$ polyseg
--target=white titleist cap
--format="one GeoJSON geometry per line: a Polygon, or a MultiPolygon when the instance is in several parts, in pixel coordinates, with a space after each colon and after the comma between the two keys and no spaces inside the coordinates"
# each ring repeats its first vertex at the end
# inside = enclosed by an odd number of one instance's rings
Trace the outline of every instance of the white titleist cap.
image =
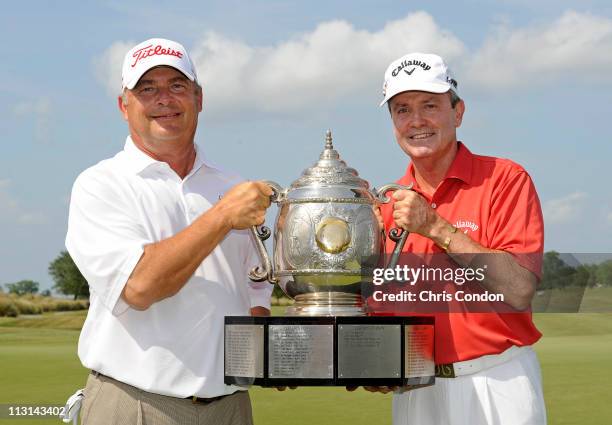
{"type": "Polygon", "coordinates": [[[191,81],[197,82],[197,75],[193,63],[184,47],[179,43],[169,40],[157,38],[153,38],[145,41],[132,48],[126,55],[124,59],[122,71],[122,89],[133,89],[141,77],[150,69],[157,66],[169,66],[174,68],[181,72],[191,81]]]}
{"type": "Polygon", "coordinates": [[[394,96],[405,91],[422,91],[436,93],[444,93],[451,89],[457,93],[457,82],[453,79],[450,71],[448,67],[440,56],[434,54],[416,53],[410,53],[392,62],[387,69],[385,73],[385,80],[383,86],[383,94],[384,98],[380,105],[381,106],[394,96]]]}

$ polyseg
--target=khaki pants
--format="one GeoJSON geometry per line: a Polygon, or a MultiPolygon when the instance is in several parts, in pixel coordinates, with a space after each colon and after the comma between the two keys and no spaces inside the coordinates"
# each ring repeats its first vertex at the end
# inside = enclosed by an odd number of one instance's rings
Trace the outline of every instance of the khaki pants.
{"type": "Polygon", "coordinates": [[[189,399],[182,399],[155,394],[144,391],[102,375],[95,376],[90,374],[87,382],[81,415],[83,425],[220,425],[253,425],[250,400],[247,391],[240,391],[209,403],[195,402],[189,399]]]}

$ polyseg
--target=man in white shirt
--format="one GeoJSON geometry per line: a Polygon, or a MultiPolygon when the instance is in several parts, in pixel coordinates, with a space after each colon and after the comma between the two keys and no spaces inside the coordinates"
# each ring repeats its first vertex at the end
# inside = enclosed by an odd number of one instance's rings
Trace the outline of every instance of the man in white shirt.
{"type": "Polygon", "coordinates": [[[199,115],[202,108],[202,93],[192,61],[183,46],[170,40],[150,39],[134,47],[125,56],[122,74],[122,92],[117,104],[130,129],[124,150],[86,170],[78,178],[73,186],[66,247],[90,286],[90,308],[79,341],[78,354],[84,366],[92,370],[85,391],[82,418],[85,425],[138,424],[252,424],[250,401],[244,388],[225,385],[223,381],[223,318],[227,315],[269,315],[270,284],[248,282],[247,273],[259,260],[247,229],[262,223],[273,191],[263,182],[243,182],[206,162],[201,151],[193,142],[199,115]]]}

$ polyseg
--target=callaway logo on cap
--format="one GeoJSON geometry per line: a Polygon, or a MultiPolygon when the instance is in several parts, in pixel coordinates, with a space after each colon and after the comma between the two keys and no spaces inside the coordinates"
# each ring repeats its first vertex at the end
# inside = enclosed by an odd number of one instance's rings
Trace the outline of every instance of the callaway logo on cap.
{"type": "Polygon", "coordinates": [[[383,94],[384,98],[380,105],[381,106],[394,96],[405,91],[422,91],[436,93],[444,93],[451,89],[457,93],[457,82],[452,78],[451,73],[448,67],[440,56],[434,54],[414,53],[410,53],[392,62],[387,69],[385,73],[385,80],[383,86],[383,94]]]}
{"type": "Polygon", "coordinates": [[[157,38],[153,38],[145,41],[132,48],[126,55],[123,62],[122,73],[122,89],[133,89],[141,77],[150,69],[157,66],[169,66],[174,68],[181,72],[191,81],[197,82],[197,75],[193,63],[184,47],[179,43],[169,40],[157,38]]]}

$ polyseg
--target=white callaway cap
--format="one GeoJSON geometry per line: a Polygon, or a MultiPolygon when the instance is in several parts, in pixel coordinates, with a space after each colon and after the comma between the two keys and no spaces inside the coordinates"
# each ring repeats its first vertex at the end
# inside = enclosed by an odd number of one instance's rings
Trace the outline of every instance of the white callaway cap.
{"type": "Polygon", "coordinates": [[[387,69],[385,73],[385,80],[383,86],[383,94],[384,98],[380,105],[381,106],[387,102],[394,96],[405,91],[420,91],[436,93],[444,93],[451,89],[457,93],[457,82],[454,80],[448,67],[440,56],[434,54],[416,53],[410,53],[392,62],[387,69]]]}
{"type": "Polygon", "coordinates": [[[150,69],[159,66],[169,66],[174,68],[181,72],[191,81],[197,82],[197,75],[193,63],[184,47],[179,43],[169,40],[158,38],[154,38],[145,41],[132,48],[125,56],[122,69],[122,89],[133,89],[142,76],[150,69]]]}

